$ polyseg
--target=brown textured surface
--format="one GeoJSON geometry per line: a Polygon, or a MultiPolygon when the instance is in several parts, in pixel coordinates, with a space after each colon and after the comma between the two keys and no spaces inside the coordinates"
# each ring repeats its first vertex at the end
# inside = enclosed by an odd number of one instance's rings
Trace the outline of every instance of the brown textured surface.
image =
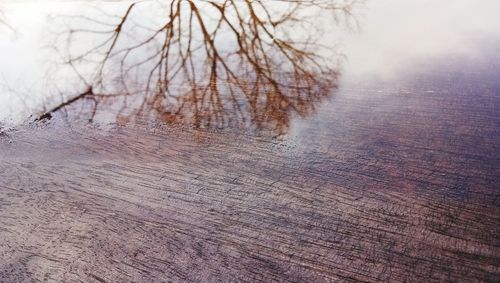
{"type": "Polygon", "coordinates": [[[0,282],[56,281],[67,282],[260,281],[316,282],[344,280],[377,281],[500,281],[500,207],[499,184],[500,170],[499,89],[495,80],[483,81],[485,70],[478,73],[452,72],[413,76],[409,82],[396,86],[392,84],[363,88],[346,86],[314,117],[297,124],[290,136],[281,140],[228,131],[202,131],[178,127],[154,127],[128,126],[105,130],[88,127],[26,127],[2,136],[0,144],[0,282]]]}
{"type": "MultiPolygon", "coordinates": [[[[500,282],[500,59],[495,28],[484,28],[492,20],[482,14],[493,9],[471,1],[464,8],[463,1],[446,1],[416,5],[400,0],[379,2],[378,15],[360,26],[373,33],[352,43],[344,69],[335,70],[333,77],[326,77],[337,89],[306,94],[295,80],[296,96],[287,83],[252,95],[245,86],[239,94],[254,102],[242,110],[254,115],[234,115],[231,109],[208,108],[200,113],[191,113],[192,108],[156,115],[170,124],[114,117],[118,125],[105,126],[100,117],[114,115],[108,104],[101,103],[93,124],[81,125],[91,116],[79,110],[86,102],[73,100],[45,113],[38,125],[25,125],[11,131],[0,130],[0,282],[294,282],[391,281],[395,282],[476,281],[500,282]],[[210,131],[179,125],[212,110],[220,117],[247,118],[244,123],[197,123],[212,126],[210,131]],[[470,33],[458,33],[465,41],[454,41],[454,33],[433,33],[464,28],[463,21],[470,33]],[[458,22],[451,21],[458,9],[458,22]]],[[[231,82],[223,78],[211,94],[227,99],[231,82]]],[[[19,86],[29,86],[34,78],[24,78],[31,65],[20,73],[19,86]]],[[[251,76],[240,76],[237,83],[246,86],[251,76]]],[[[8,75],[14,71],[14,65],[3,65],[8,75]]],[[[80,97],[94,95],[91,85],[80,97]]],[[[32,89],[25,98],[36,98],[38,94],[32,89]]],[[[91,107],[97,108],[97,100],[89,99],[91,107]]],[[[336,3],[328,0],[305,3],[336,3]]],[[[113,35],[122,30],[109,29],[113,35]]]]}

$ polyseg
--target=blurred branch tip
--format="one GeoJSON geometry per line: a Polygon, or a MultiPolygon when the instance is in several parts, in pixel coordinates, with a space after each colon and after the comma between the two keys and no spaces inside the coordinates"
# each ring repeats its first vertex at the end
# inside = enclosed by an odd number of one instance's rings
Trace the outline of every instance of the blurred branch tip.
{"type": "Polygon", "coordinates": [[[2,6],[0,6],[0,35],[4,32],[6,31],[14,34],[18,32],[17,31],[13,25],[11,25],[2,6]]]}

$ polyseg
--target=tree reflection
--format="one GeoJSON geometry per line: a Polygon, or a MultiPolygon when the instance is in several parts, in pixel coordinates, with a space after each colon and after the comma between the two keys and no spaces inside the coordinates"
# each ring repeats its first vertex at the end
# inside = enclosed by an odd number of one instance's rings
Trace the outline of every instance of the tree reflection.
{"type": "MultiPolygon", "coordinates": [[[[349,16],[357,1],[311,0],[300,1],[290,0],[265,1],[251,0],[174,0],[167,2],[139,2],[130,4],[120,17],[110,16],[105,10],[99,10],[99,15],[72,17],[68,24],[68,29],[60,33],[58,38],[66,49],[56,49],[85,85],[85,91],[45,113],[44,117],[80,99],[90,99],[92,103],[92,118],[96,114],[99,106],[107,101],[120,99],[121,107],[115,108],[116,114],[123,120],[139,116],[151,116],[169,123],[185,123],[200,127],[221,127],[240,125],[273,131],[277,134],[287,133],[292,115],[305,116],[313,112],[318,103],[329,95],[336,86],[338,76],[337,57],[334,47],[320,44],[321,28],[331,28],[318,20],[318,16],[328,17],[349,16]]],[[[114,108],[107,106],[107,112],[114,108]]]]}

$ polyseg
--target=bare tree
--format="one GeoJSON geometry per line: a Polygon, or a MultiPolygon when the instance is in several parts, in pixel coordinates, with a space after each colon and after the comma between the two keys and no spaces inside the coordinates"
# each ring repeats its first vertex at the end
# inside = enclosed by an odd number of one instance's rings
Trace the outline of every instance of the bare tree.
{"type": "Polygon", "coordinates": [[[116,114],[121,116],[152,115],[167,122],[180,122],[192,124],[198,127],[221,127],[231,124],[253,125],[258,128],[271,129],[279,134],[285,133],[289,127],[291,115],[305,116],[312,112],[319,101],[327,97],[336,86],[338,74],[337,56],[331,56],[336,50],[331,46],[324,46],[319,41],[320,28],[317,24],[318,13],[334,18],[351,16],[353,7],[359,1],[307,0],[277,0],[273,1],[249,0],[174,0],[156,2],[162,7],[159,21],[152,15],[146,18],[144,13],[155,9],[140,9],[145,2],[132,3],[120,16],[103,20],[106,11],[100,11],[101,17],[75,16],[68,25],[68,29],[58,34],[66,49],[58,49],[67,64],[78,74],[85,87],[84,91],[42,115],[43,118],[79,100],[88,99],[93,103],[92,117],[96,113],[98,104],[122,97],[123,105],[116,114]],[[90,35],[101,39],[87,47],[74,43],[90,35]],[[131,108],[132,101],[137,102],[139,97],[140,103],[131,108]]]}

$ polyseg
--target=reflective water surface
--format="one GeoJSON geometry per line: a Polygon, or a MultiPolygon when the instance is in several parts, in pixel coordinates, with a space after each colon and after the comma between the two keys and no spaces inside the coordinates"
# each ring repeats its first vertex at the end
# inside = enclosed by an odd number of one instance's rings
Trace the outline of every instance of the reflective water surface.
{"type": "MultiPolygon", "coordinates": [[[[310,116],[335,93],[341,77],[344,89],[350,89],[349,81],[357,87],[378,81],[402,82],[416,68],[442,57],[479,62],[489,55],[484,49],[496,44],[494,35],[500,25],[495,16],[499,5],[492,1],[479,5],[463,0],[453,4],[406,1],[385,1],[381,3],[350,1],[165,1],[84,3],[80,2],[60,3],[51,1],[5,2],[2,6],[1,73],[0,118],[4,124],[17,124],[63,113],[74,117],[68,120],[88,120],[100,123],[128,123],[139,117],[169,123],[208,128],[246,128],[271,131],[278,135],[288,134],[293,120],[310,116]],[[473,5],[475,14],[468,12],[473,5]]],[[[350,97],[359,96],[351,92],[350,97]]]]}
{"type": "MultiPolygon", "coordinates": [[[[270,130],[279,135],[287,133],[292,116],[306,116],[313,112],[318,103],[328,97],[336,87],[339,73],[339,56],[335,47],[322,37],[333,35],[325,30],[354,20],[353,10],[359,6],[355,0],[338,3],[330,1],[305,2],[219,1],[147,1],[136,3],[121,3],[92,5],[74,4],[82,7],[77,15],[72,12],[54,12],[62,3],[46,8],[51,18],[44,26],[51,30],[45,53],[44,63],[51,65],[35,74],[46,78],[43,84],[37,84],[34,90],[47,93],[41,100],[46,104],[38,118],[47,119],[60,110],[85,101],[89,120],[94,121],[96,115],[115,116],[118,121],[128,121],[136,116],[152,118],[159,121],[203,127],[221,128],[239,126],[270,130]]],[[[24,102],[33,98],[18,93],[18,98],[24,102]]],[[[23,110],[14,105],[11,114],[23,110]]],[[[16,89],[8,83],[9,89],[16,89]]],[[[32,7],[27,4],[21,8],[32,7]]]]}
{"type": "Polygon", "coordinates": [[[500,48],[500,2],[495,0],[398,0],[356,1],[310,0],[236,1],[177,0],[173,1],[2,1],[0,29],[0,127],[16,125],[14,129],[0,129],[0,282],[46,281],[153,282],[163,281],[212,282],[302,282],[385,281],[406,282],[463,281],[500,282],[500,48]]]}

